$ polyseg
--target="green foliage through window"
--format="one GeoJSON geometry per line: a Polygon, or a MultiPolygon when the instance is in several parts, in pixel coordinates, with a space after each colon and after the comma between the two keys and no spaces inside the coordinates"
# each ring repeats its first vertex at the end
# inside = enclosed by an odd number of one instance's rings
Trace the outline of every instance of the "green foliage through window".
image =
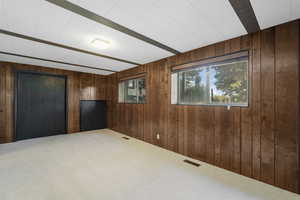
{"type": "Polygon", "coordinates": [[[176,91],[177,95],[172,94],[172,98],[177,98],[176,100],[172,99],[172,103],[179,104],[213,105],[248,106],[248,57],[243,57],[234,60],[230,60],[221,62],[186,70],[184,70],[174,73],[172,76],[177,78],[172,78],[172,87],[177,89],[172,89],[172,93],[176,91]]]}

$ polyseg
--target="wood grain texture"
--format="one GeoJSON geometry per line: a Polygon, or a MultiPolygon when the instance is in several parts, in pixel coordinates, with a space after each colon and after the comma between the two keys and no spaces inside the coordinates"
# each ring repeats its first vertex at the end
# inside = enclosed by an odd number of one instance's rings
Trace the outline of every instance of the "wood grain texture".
{"type": "Polygon", "coordinates": [[[260,116],[261,110],[261,58],[260,60],[261,52],[261,34],[257,33],[255,33],[252,37],[252,92],[250,98],[251,98],[252,106],[252,114],[251,112],[252,118],[252,177],[256,179],[260,179],[261,157],[261,114],[260,116]]]}
{"type": "Polygon", "coordinates": [[[95,98],[93,99],[98,100],[105,100],[106,98],[106,89],[107,85],[106,80],[107,82],[106,76],[98,75],[94,75],[95,92],[95,98]]]}
{"type": "MultiPolygon", "coordinates": [[[[299,24],[299,20],[272,28],[191,51],[121,72],[117,73],[118,78],[145,72],[147,85],[147,104],[140,105],[144,109],[135,109],[134,112],[140,112],[138,119],[138,127],[143,126],[143,140],[153,144],[232,171],[288,190],[299,193],[299,119],[299,24]],[[170,76],[172,67],[190,62],[221,55],[237,52],[243,50],[249,50],[249,107],[234,107],[229,110],[225,107],[203,106],[171,105],[170,100],[171,83],[170,76]],[[160,134],[160,140],[156,140],[156,134],[160,134]]],[[[137,134],[135,129],[128,129],[128,123],[132,125],[137,122],[131,122],[136,118],[125,114],[138,105],[120,105],[115,101],[110,105],[116,114],[108,118],[116,125],[110,127],[121,132],[126,128],[126,134],[137,134]]],[[[115,84],[114,90],[117,90],[117,85],[113,81],[112,74],[108,80],[112,82],[107,85],[115,84]]]]}
{"type": "Polygon", "coordinates": [[[23,70],[63,75],[67,76],[68,107],[68,133],[74,133],[80,131],[79,115],[80,117],[80,100],[86,99],[91,100],[106,100],[106,77],[104,76],[89,74],[51,68],[42,67],[15,63],[0,62],[0,90],[0,110],[4,111],[0,113],[0,142],[4,143],[13,141],[14,129],[13,131],[14,119],[13,107],[14,105],[14,70],[23,70]],[[90,88],[86,90],[82,88],[86,86],[90,88]],[[92,80],[91,84],[90,84],[89,80],[92,80]]]}
{"type": "Polygon", "coordinates": [[[83,100],[105,100],[106,98],[106,76],[99,75],[86,73],[79,73],[80,75],[80,92],[81,96],[80,99],[83,100]]]}
{"type": "Polygon", "coordinates": [[[261,36],[261,95],[261,114],[261,180],[270,184],[275,184],[275,127],[275,37],[274,31],[276,29],[273,28],[262,31],[261,36]]]}
{"type": "Polygon", "coordinates": [[[295,179],[299,177],[299,134],[295,134],[299,132],[299,21],[296,21],[278,26],[275,31],[275,66],[276,70],[275,74],[276,84],[275,82],[276,102],[275,104],[276,114],[275,153],[275,184],[283,188],[293,191],[297,191],[299,188],[299,180],[295,179]]]}
{"type": "Polygon", "coordinates": [[[11,142],[13,137],[13,125],[14,69],[19,69],[68,75],[68,121],[68,132],[79,132],[79,100],[99,100],[106,99],[108,106],[108,124],[110,128],[150,143],[232,171],[291,191],[299,193],[300,184],[299,161],[300,156],[299,149],[300,142],[299,131],[299,82],[299,62],[300,54],[299,49],[300,25],[298,20],[255,33],[215,44],[143,65],[105,77],[96,75],[67,71],[56,69],[10,63],[0,63],[0,110],[4,110],[0,114],[0,142],[11,142]],[[235,52],[248,49],[250,57],[249,62],[249,108],[232,107],[229,111],[225,107],[207,106],[191,106],[171,105],[170,99],[171,83],[170,76],[172,67],[178,65],[203,59],[235,52]],[[118,104],[118,79],[145,73],[147,94],[146,104],[118,104]],[[160,134],[160,140],[155,136],[160,134]]]}
{"type": "Polygon", "coordinates": [[[12,141],[13,137],[13,120],[9,120],[13,118],[13,101],[12,103],[13,95],[13,82],[12,71],[8,64],[9,63],[0,63],[0,72],[1,78],[0,76],[1,83],[0,87],[1,91],[0,96],[1,94],[1,102],[0,102],[2,105],[0,106],[2,111],[1,113],[0,124],[1,131],[0,133],[0,137],[1,143],[4,143],[12,141]]]}
{"type": "Polygon", "coordinates": [[[64,72],[63,74],[67,75],[68,81],[67,79],[68,95],[68,132],[71,133],[75,133],[79,131],[80,129],[80,111],[79,104],[80,106],[80,101],[79,96],[80,98],[80,80],[79,73],[75,72],[64,72]]]}
{"type": "MultiPolygon", "coordinates": [[[[5,67],[1,66],[0,69],[0,119],[4,119],[5,115],[4,111],[5,109],[5,77],[5,67]]],[[[0,120],[0,133],[4,133],[5,131],[5,125],[4,120],[0,120]]],[[[3,134],[0,134],[0,143],[3,143],[5,138],[3,134]]]]}

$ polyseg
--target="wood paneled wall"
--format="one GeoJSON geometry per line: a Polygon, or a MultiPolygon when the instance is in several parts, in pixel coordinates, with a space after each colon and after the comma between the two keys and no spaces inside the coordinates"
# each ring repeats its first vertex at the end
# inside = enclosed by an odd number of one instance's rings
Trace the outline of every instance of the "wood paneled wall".
{"type": "Polygon", "coordinates": [[[36,66],[13,63],[0,62],[0,143],[9,142],[13,142],[13,136],[14,132],[13,127],[14,118],[13,114],[14,96],[14,70],[26,70],[40,72],[44,72],[54,74],[67,75],[68,106],[68,133],[74,133],[80,131],[80,123],[79,119],[80,115],[80,108],[79,106],[80,100],[106,100],[106,76],[75,72],[51,68],[40,67],[36,66]]]}
{"type": "Polygon", "coordinates": [[[13,138],[14,69],[28,70],[67,75],[68,79],[68,133],[79,132],[79,100],[101,100],[106,99],[108,103],[108,124],[110,128],[153,144],[232,171],[300,194],[300,184],[299,161],[300,157],[299,148],[300,139],[299,134],[299,58],[299,32],[300,26],[298,20],[252,34],[233,39],[198,49],[141,66],[105,77],[101,76],[49,68],[11,63],[0,63],[0,142],[10,142],[13,138]],[[170,104],[170,70],[172,66],[239,51],[241,50],[249,50],[250,54],[249,72],[250,76],[250,104],[248,108],[233,107],[228,111],[226,107],[208,106],[183,106],[170,104]],[[117,104],[118,79],[137,74],[146,72],[147,84],[147,104],[117,104]],[[156,139],[156,134],[160,134],[160,139],[156,139]]]}
{"type": "Polygon", "coordinates": [[[299,59],[299,20],[261,31],[254,34],[244,36],[219,43],[144,65],[109,76],[107,86],[109,128],[159,146],[232,171],[291,191],[299,193],[300,182],[299,177],[299,59]],[[228,111],[226,107],[208,106],[187,106],[170,104],[170,70],[171,66],[190,62],[202,59],[239,51],[242,50],[249,50],[250,56],[249,70],[250,86],[250,107],[233,107],[228,111]],[[147,104],[117,104],[117,86],[119,78],[136,74],[146,72],[147,82],[147,104]],[[156,139],[156,133],[160,133],[160,140],[156,139]]]}
{"type": "Polygon", "coordinates": [[[84,73],[80,73],[80,86],[81,100],[105,100],[106,98],[106,76],[97,75],[93,74],[84,73]]]}

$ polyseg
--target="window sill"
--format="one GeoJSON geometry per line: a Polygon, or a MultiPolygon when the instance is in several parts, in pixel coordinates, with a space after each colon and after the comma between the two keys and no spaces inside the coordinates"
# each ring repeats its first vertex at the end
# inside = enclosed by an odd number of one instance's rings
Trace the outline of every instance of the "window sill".
{"type": "Polygon", "coordinates": [[[179,103],[175,104],[171,104],[171,105],[186,106],[207,106],[222,107],[249,107],[249,104],[201,104],[185,103],[179,103]]]}
{"type": "Polygon", "coordinates": [[[128,103],[124,102],[119,102],[116,104],[147,104],[145,103],[134,103],[126,102],[128,103]]]}

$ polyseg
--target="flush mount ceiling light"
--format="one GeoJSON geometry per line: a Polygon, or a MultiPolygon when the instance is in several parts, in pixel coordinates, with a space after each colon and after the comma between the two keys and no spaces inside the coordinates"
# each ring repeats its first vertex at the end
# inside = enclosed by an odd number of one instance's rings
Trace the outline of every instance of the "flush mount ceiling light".
{"type": "Polygon", "coordinates": [[[94,39],[91,43],[92,45],[100,49],[106,49],[110,47],[111,43],[108,41],[101,39],[94,39]]]}

